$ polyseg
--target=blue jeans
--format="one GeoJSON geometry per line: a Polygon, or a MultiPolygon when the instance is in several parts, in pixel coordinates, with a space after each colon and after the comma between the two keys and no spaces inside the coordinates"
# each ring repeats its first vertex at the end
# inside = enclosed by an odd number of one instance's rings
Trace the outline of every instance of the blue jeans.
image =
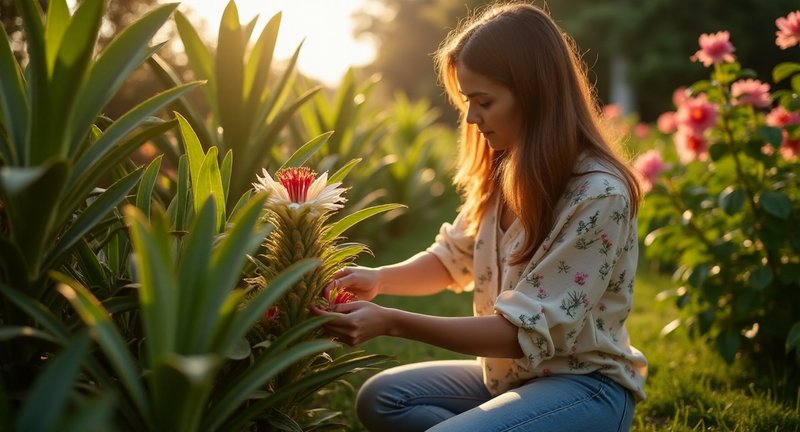
{"type": "Polygon", "coordinates": [[[493,398],[483,383],[481,367],[475,360],[452,360],[427,362],[395,367],[374,375],[363,385],[357,396],[356,407],[359,418],[367,430],[384,432],[445,431],[462,432],[521,431],[594,431],[629,431],[633,416],[634,399],[629,391],[611,379],[599,373],[583,375],[558,375],[533,379],[521,386],[493,398]]]}

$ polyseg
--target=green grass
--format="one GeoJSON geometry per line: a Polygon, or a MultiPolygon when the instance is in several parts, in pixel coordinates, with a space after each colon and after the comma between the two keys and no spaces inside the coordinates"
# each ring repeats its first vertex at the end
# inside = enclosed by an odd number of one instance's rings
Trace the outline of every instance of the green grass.
{"type": "MultiPolygon", "coordinates": [[[[645,389],[649,398],[637,405],[632,431],[800,431],[800,379],[780,371],[778,361],[770,359],[751,360],[740,358],[732,365],[727,365],[704,340],[690,338],[685,330],[680,328],[663,337],[659,334],[665,325],[680,315],[673,302],[656,300],[657,294],[671,286],[667,278],[642,270],[637,277],[634,309],[628,323],[632,343],[646,355],[649,361],[649,374],[645,389]]],[[[471,295],[444,292],[430,297],[400,297],[386,296],[375,300],[378,304],[422,313],[449,316],[471,315],[471,295]]],[[[365,352],[389,355],[399,364],[432,360],[472,358],[417,342],[385,337],[367,342],[361,347],[365,352]]],[[[353,402],[357,388],[376,371],[361,371],[349,377],[342,383],[324,390],[314,401],[314,405],[342,411],[339,421],[347,424],[355,431],[363,431],[353,411],[353,402]]],[[[374,259],[360,261],[361,265],[376,265],[403,259],[421,248],[409,239],[374,259]]]]}

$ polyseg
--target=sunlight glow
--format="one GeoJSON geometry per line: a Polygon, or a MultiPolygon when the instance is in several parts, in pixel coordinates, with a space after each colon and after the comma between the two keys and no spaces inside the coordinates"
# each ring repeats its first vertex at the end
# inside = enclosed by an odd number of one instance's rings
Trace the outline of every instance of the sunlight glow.
{"type": "MultiPolygon", "coordinates": [[[[302,41],[298,62],[298,69],[305,75],[317,79],[330,86],[336,85],[350,66],[362,66],[372,61],[375,56],[375,47],[369,40],[356,40],[352,31],[353,22],[351,15],[365,4],[367,0],[236,0],[241,23],[246,23],[258,14],[258,19],[253,35],[255,39],[271,17],[282,11],[281,23],[275,50],[275,60],[289,59],[302,41]]],[[[204,28],[207,41],[215,41],[220,18],[228,2],[217,0],[183,0],[178,8],[190,18],[196,17],[206,22],[195,24],[199,31],[204,28]]]]}

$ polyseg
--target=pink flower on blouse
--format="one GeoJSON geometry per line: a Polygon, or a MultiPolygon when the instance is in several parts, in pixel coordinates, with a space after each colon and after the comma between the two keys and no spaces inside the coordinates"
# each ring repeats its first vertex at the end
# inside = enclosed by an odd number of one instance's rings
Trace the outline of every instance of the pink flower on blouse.
{"type": "Polygon", "coordinates": [[[719,115],[719,110],[716,105],[708,101],[706,94],[701,94],[694,98],[687,98],[678,108],[676,115],[676,120],[679,128],[684,127],[689,128],[698,133],[702,133],[710,127],[714,126],[719,115]]]}
{"type": "Polygon", "coordinates": [[[580,285],[584,285],[585,284],[588,277],[587,273],[579,272],[577,273],[576,273],[574,281],[578,284],[580,285]]]}
{"type": "Polygon", "coordinates": [[[660,152],[655,149],[651,149],[637,157],[633,162],[633,166],[639,175],[642,184],[642,188],[645,193],[649,192],[657,181],[662,172],[670,168],[669,164],[664,163],[660,152]]]}
{"type": "Polygon", "coordinates": [[[542,287],[540,287],[537,292],[537,296],[539,299],[543,299],[548,297],[549,293],[548,290],[542,287]]]}
{"type": "Polygon", "coordinates": [[[602,235],[601,233],[601,239],[603,246],[607,247],[611,247],[613,245],[612,241],[608,238],[607,234],[603,233],[602,235]]]}
{"type": "Polygon", "coordinates": [[[732,53],[736,50],[730,41],[730,33],[727,31],[721,31],[713,34],[702,34],[699,38],[700,49],[694,55],[689,58],[693,61],[701,61],[707,67],[716,63],[731,62],[735,61],[735,57],[732,53]]]}
{"type": "Polygon", "coordinates": [[[734,82],[731,86],[731,93],[733,97],[732,105],[752,105],[758,107],[767,107],[770,105],[769,84],[753,79],[746,79],[734,82]]]}
{"type": "Polygon", "coordinates": [[[669,134],[674,132],[677,128],[676,113],[672,111],[668,111],[663,113],[658,117],[657,122],[657,127],[659,131],[665,134],[669,134]]]}
{"type": "Polygon", "coordinates": [[[552,370],[548,368],[544,368],[543,370],[542,368],[542,374],[545,376],[551,376],[552,374],[552,370]]]}
{"type": "Polygon", "coordinates": [[[789,125],[800,124],[800,115],[795,112],[787,111],[784,107],[780,105],[776,107],[765,116],[765,121],[766,125],[776,127],[784,127],[789,125]]]}
{"type": "Polygon", "coordinates": [[[800,41],[800,11],[793,11],[786,16],[776,19],[775,23],[779,30],[776,33],[776,45],[785,50],[786,49],[798,44],[800,41]]]}
{"type": "Polygon", "coordinates": [[[686,164],[696,159],[702,160],[706,160],[708,156],[708,143],[702,133],[698,133],[690,129],[679,129],[674,138],[677,153],[681,163],[686,164]]]}

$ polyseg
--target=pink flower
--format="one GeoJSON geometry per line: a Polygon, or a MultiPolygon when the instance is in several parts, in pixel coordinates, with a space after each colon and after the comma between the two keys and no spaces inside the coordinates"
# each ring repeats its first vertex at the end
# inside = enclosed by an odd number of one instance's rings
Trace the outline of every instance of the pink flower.
{"type": "Polygon", "coordinates": [[[548,290],[542,287],[540,287],[537,292],[537,296],[539,299],[543,299],[548,297],[549,293],[548,290]]]}
{"type": "Polygon", "coordinates": [[[729,31],[722,31],[712,34],[702,34],[699,38],[700,49],[694,55],[689,58],[693,61],[701,61],[707,67],[716,63],[731,62],[735,61],[735,57],[732,53],[736,50],[729,40],[730,36],[729,31]]]}
{"type": "Polygon", "coordinates": [[[634,135],[639,139],[645,140],[649,135],[650,133],[650,127],[648,124],[640,122],[634,128],[634,135]]]}
{"type": "Polygon", "coordinates": [[[609,121],[618,119],[622,114],[622,107],[618,104],[608,104],[602,107],[602,117],[609,121]]]}
{"type": "Polygon", "coordinates": [[[686,164],[696,159],[702,160],[706,160],[708,156],[708,142],[702,134],[690,129],[680,128],[674,137],[677,153],[681,162],[686,164]]]}
{"type": "Polygon", "coordinates": [[[719,110],[716,105],[708,101],[706,94],[701,94],[694,98],[687,98],[678,108],[676,115],[676,120],[679,127],[683,126],[691,129],[697,133],[701,133],[715,124],[719,114],[719,110]]]}
{"type": "Polygon", "coordinates": [[[784,107],[780,105],[776,107],[765,116],[765,122],[768,126],[779,127],[784,127],[789,125],[800,124],[800,114],[791,111],[787,111],[784,107]]]}
{"type": "Polygon", "coordinates": [[[775,23],[779,30],[776,33],[776,45],[785,50],[786,49],[798,44],[800,41],[800,11],[795,11],[788,14],[787,16],[776,19],[775,23]]]}
{"type": "Polygon", "coordinates": [[[543,368],[542,371],[543,376],[551,376],[552,374],[552,370],[548,368],[543,368]]]}
{"type": "Polygon", "coordinates": [[[643,191],[646,193],[650,191],[662,172],[670,168],[669,164],[664,163],[661,155],[659,151],[655,149],[652,149],[638,156],[633,162],[633,166],[640,176],[643,191]]]}
{"type": "Polygon", "coordinates": [[[574,281],[578,284],[580,285],[584,285],[585,284],[588,277],[587,273],[579,272],[577,273],[576,273],[574,281]]]}
{"type": "Polygon", "coordinates": [[[733,97],[732,105],[752,105],[758,107],[767,107],[770,105],[769,84],[753,79],[746,79],[734,82],[731,86],[731,93],[733,97]]]}
{"type": "Polygon", "coordinates": [[[782,156],[787,160],[791,161],[795,161],[800,153],[800,139],[792,139],[788,138],[788,134],[784,133],[784,139],[779,150],[782,156]]]}
{"type": "Polygon", "coordinates": [[[683,104],[689,96],[688,89],[684,86],[680,86],[673,91],[672,98],[673,104],[677,107],[683,104]]]}
{"type": "Polygon", "coordinates": [[[680,161],[685,164],[697,159],[702,160],[706,160],[708,155],[708,143],[704,135],[688,129],[679,129],[674,138],[676,148],[680,161]]]}
{"type": "Polygon", "coordinates": [[[658,117],[657,122],[657,127],[659,131],[665,134],[670,134],[674,132],[677,128],[676,113],[672,111],[668,111],[663,113],[658,117]]]}

